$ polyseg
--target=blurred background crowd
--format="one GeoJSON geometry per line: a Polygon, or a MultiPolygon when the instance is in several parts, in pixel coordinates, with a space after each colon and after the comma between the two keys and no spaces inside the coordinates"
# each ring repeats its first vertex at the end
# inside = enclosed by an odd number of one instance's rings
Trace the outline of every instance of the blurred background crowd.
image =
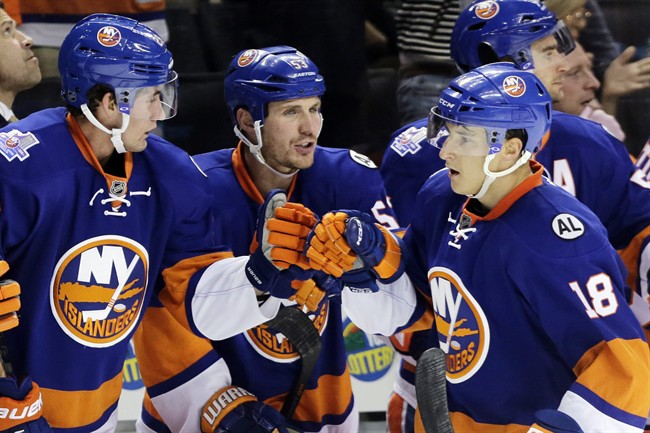
{"type": "MultiPolygon", "coordinates": [[[[163,136],[193,154],[233,146],[236,142],[223,99],[224,70],[233,55],[246,48],[286,44],[298,48],[318,64],[327,86],[322,111],[327,124],[318,142],[324,146],[353,148],[379,162],[393,132],[402,125],[425,116],[436,100],[436,93],[458,74],[449,57],[448,39],[463,0],[126,0],[107,2],[80,0],[60,1],[4,0],[6,11],[20,23],[19,29],[33,40],[33,50],[39,58],[43,78],[39,84],[18,94],[12,109],[18,118],[43,108],[61,105],[56,59],[60,41],[76,21],[90,12],[108,12],[131,16],[150,25],[166,38],[176,62],[174,69],[179,72],[179,114],[164,124],[163,136]]],[[[633,156],[638,156],[650,133],[650,2],[646,0],[546,0],[547,6],[566,23],[582,47],[566,75],[565,84],[575,98],[561,110],[593,119],[604,124],[624,142],[633,156]]]]}

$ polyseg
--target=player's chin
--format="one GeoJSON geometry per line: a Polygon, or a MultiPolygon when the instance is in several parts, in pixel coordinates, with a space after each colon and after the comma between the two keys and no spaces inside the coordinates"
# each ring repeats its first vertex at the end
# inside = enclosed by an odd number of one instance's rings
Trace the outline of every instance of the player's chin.
{"type": "Polygon", "coordinates": [[[295,168],[300,169],[307,169],[311,167],[313,165],[314,161],[313,154],[310,155],[304,156],[303,156],[293,161],[293,164],[295,168]]]}

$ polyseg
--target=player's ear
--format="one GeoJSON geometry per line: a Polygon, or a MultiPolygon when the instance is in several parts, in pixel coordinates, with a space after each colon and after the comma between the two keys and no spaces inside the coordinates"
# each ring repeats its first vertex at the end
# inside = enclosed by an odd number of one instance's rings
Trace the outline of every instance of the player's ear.
{"type": "Polygon", "coordinates": [[[236,117],[238,124],[242,130],[252,129],[254,125],[253,119],[249,111],[243,108],[238,108],[236,113],[236,117]]]}
{"type": "Polygon", "coordinates": [[[111,92],[106,92],[103,96],[101,100],[101,105],[105,110],[110,111],[117,110],[117,104],[115,100],[115,98],[111,92]]]}
{"type": "Polygon", "coordinates": [[[505,140],[501,148],[501,152],[506,160],[510,160],[515,161],[521,156],[524,146],[522,140],[517,137],[513,137],[505,140]]]}

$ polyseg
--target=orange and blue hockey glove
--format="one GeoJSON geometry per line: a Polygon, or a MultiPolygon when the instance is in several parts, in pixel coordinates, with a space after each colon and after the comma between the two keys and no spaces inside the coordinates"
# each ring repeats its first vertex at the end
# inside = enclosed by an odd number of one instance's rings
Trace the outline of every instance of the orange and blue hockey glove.
{"type": "Polygon", "coordinates": [[[252,394],[242,388],[234,386],[228,386],[214,394],[203,407],[201,417],[201,433],[288,433],[284,417],[274,408],[260,401],[252,394]]]}
{"type": "MultiPolygon", "coordinates": [[[[4,279],[0,281],[0,332],[4,332],[17,326],[19,322],[17,312],[20,308],[21,305],[19,297],[20,293],[20,285],[15,281],[7,279],[4,279]]],[[[5,274],[9,270],[9,266],[6,261],[2,260],[0,263],[0,276],[5,274]]]]}
{"type": "Polygon", "coordinates": [[[385,283],[390,283],[400,277],[405,267],[401,238],[394,235],[384,227],[375,223],[370,215],[354,210],[342,210],[326,214],[314,228],[308,237],[305,251],[312,268],[341,278],[347,287],[354,291],[377,291],[375,280],[385,283]]]}
{"type": "Polygon", "coordinates": [[[285,193],[281,190],[272,190],[258,211],[257,229],[254,242],[253,252],[246,266],[246,275],[251,284],[260,291],[268,293],[275,297],[287,299],[295,295],[297,290],[291,285],[294,280],[306,281],[313,275],[309,263],[302,253],[304,248],[306,238],[317,219],[311,211],[300,204],[292,203],[287,203],[285,193]]]}
{"type": "Polygon", "coordinates": [[[43,404],[40,389],[36,383],[32,382],[31,377],[25,377],[19,384],[14,377],[5,377],[0,379],[0,412],[8,415],[0,418],[0,431],[14,433],[47,433],[51,432],[51,428],[42,416],[43,410],[42,411],[43,404]]]}

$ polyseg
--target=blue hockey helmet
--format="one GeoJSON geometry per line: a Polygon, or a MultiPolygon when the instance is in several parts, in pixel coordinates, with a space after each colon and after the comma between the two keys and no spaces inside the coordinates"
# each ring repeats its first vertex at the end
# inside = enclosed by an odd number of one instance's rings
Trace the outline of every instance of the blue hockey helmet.
{"type": "Polygon", "coordinates": [[[62,85],[61,94],[66,103],[74,107],[80,107],[88,102],[87,93],[95,84],[106,84],[114,89],[120,112],[130,115],[139,89],[153,87],[162,102],[163,113],[156,120],[169,118],[175,115],[177,104],[177,73],[172,69],[173,59],[164,42],[153,30],[133,19],[111,14],[92,14],[79,21],[72,29],[61,45],[58,64],[62,85]]]}
{"type": "Polygon", "coordinates": [[[537,0],[489,0],[485,1],[476,1],[460,13],[453,30],[450,44],[452,57],[459,69],[466,72],[481,65],[501,61],[508,57],[521,69],[534,68],[530,47],[532,43],[550,35],[555,36],[558,52],[566,54],[573,50],[575,43],[569,31],[562,21],[558,21],[555,15],[537,0]]]}
{"type": "Polygon", "coordinates": [[[224,96],[233,124],[237,127],[236,112],[239,107],[246,108],[251,114],[254,120],[263,125],[268,102],[279,101],[316,96],[321,96],[325,90],[323,77],[319,75],[317,66],[306,56],[291,46],[276,46],[261,49],[250,49],[242,51],[235,56],[228,66],[224,83],[224,96]]]}
{"type": "Polygon", "coordinates": [[[437,147],[442,147],[447,132],[445,126],[448,121],[454,124],[482,127],[486,130],[487,142],[486,155],[498,153],[506,137],[506,130],[521,129],[526,131],[527,137],[524,149],[529,157],[537,151],[544,137],[550,129],[551,121],[552,100],[550,95],[538,77],[531,72],[518,69],[511,63],[500,62],[479,67],[452,80],[449,85],[441,94],[437,107],[433,107],[429,120],[427,137],[430,143],[437,147]]]}

